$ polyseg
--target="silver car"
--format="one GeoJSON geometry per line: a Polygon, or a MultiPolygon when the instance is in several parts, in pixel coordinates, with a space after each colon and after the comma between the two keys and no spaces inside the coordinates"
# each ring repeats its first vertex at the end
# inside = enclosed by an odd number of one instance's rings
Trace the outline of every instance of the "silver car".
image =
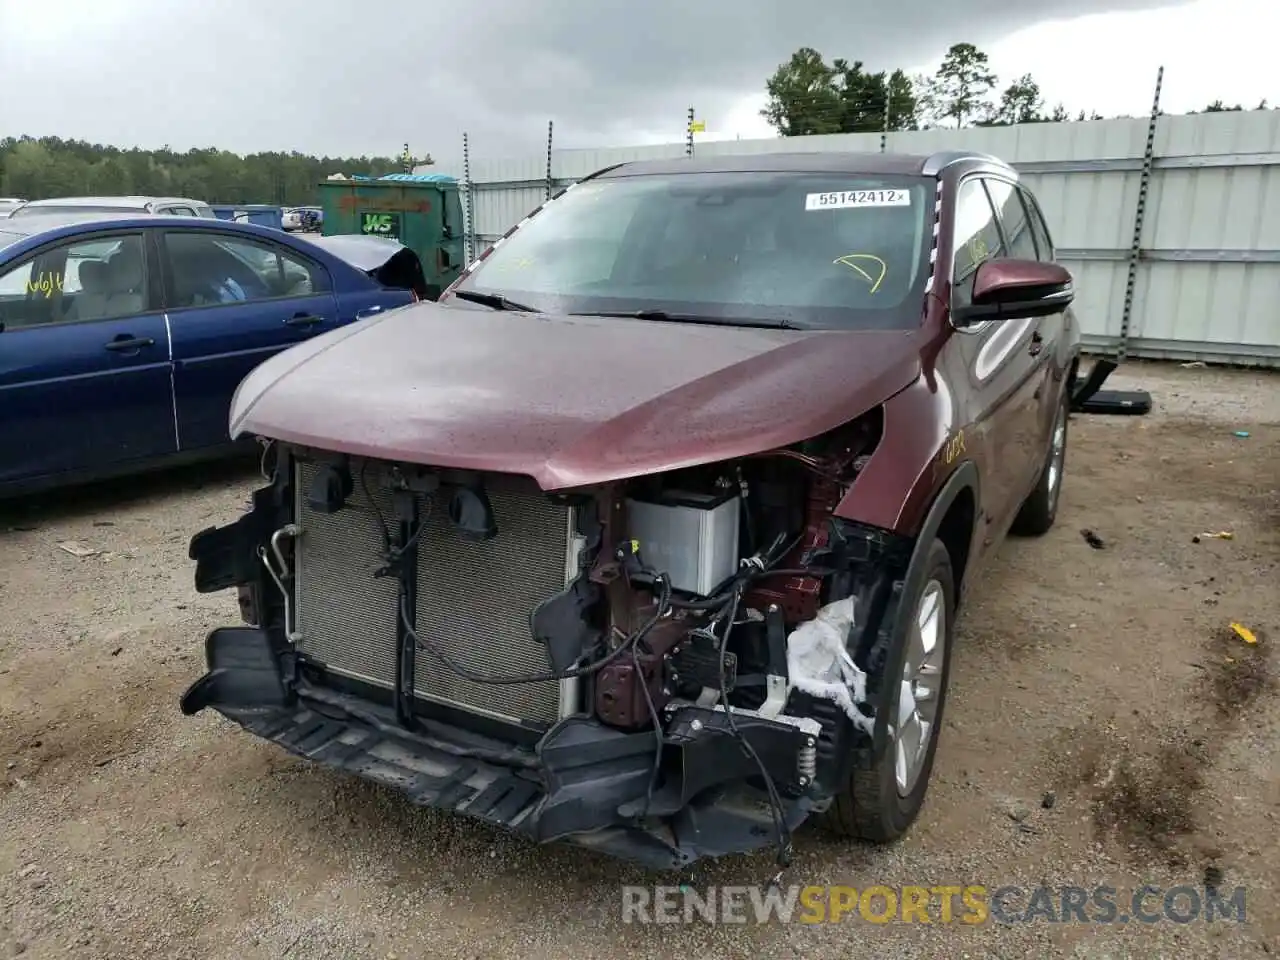
{"type": "Polygon", "coordinates": [[[117,197],[65,197],[31,201],[22,204],[10,213],[13,217],[73,211],[100,213],[125,213],[188,216],[207,218],[217,218],[210,205],[204,202],[187,198],[165,197],[121,196],[117,197]]]}

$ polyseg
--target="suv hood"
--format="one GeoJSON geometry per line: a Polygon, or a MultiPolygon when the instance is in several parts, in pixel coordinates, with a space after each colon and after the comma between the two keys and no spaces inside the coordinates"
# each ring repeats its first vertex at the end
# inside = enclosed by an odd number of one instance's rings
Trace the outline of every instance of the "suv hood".
{"type": "Polygon", "coordinates": [[[921,371],[917,343],[911,332],[788,331],[608,318],[535,315],[421,303],[332,331],[266,360],[242,382],[231,405],[231,436],[255,435],[352,455],[531,476],[546,490],[569,488],[723,460],[780,447],[814,437],[860,415],[913,382],[921,371]]]}

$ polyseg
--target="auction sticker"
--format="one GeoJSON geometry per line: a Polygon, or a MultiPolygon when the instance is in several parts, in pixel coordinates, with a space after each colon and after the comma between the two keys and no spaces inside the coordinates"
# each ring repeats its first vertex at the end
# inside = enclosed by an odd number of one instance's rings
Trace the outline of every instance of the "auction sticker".
{"type": "Polygon", "coordinates": [[[910,191],[905,189],[871,189],[867,190],[842,191],[807,194],[805,200],[805,211],[867,207],[897,207],[910,206],[910,191]]]}

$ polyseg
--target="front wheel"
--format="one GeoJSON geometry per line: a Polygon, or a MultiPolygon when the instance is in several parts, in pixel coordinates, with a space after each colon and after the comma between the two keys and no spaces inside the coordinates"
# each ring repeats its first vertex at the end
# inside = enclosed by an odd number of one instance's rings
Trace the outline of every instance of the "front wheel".
{"type": "Polygon", "coordinates": [[[1011,532],[1020,536],[1041,536],[1054,526],[1064,472],[1068,432],[1069,390],[1064,389],[1062,401],[1059,406],[1051,435],[1047,460],[1035,489],[1023,504],[1011,528],[1011,532]]]}
{"type": "Polygon", "coordinates": [[[854,769],[848,783],[822,817],[822,825],[836,834],[882,843],[895,841],[909,829],[923,806],[941,728],[947,686],[955,615],[955,588],[950,555],[942,542],[935,539],[930,547],[923,584],[915,596],[903,596],[896,615],[910,618],[903,640],[907,647],[902,674],[896,685],[887,677],[884,709],[889,711],[889,738],[885,751],[869,769],[854,769]]]}

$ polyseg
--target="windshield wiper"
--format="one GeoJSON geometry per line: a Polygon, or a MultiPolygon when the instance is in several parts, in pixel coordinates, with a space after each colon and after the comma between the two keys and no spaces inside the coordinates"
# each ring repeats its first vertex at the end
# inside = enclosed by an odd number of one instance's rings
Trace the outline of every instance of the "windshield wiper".
{"type": "Polygon", "coordinates": [[[573,316],[590,316],[610,318],[628,318],[648,320],[659,322],[675,322],[727,326],[790,330],[805,329],[786,320],[766,320],[746,318],[727,318],[693,314],[672,313],[667,311],[655,309],[644,309],[635,311],[597,312],[583,312],[569,314],[573,316]]]}
{"type": "Polygon", "coordinates": [[[454,290],[451,296],[486,306],[496,310],[537,313],[542,312],[534,308],[509,299],[501,295],[476,291],[460,290],[454,290]]]}

